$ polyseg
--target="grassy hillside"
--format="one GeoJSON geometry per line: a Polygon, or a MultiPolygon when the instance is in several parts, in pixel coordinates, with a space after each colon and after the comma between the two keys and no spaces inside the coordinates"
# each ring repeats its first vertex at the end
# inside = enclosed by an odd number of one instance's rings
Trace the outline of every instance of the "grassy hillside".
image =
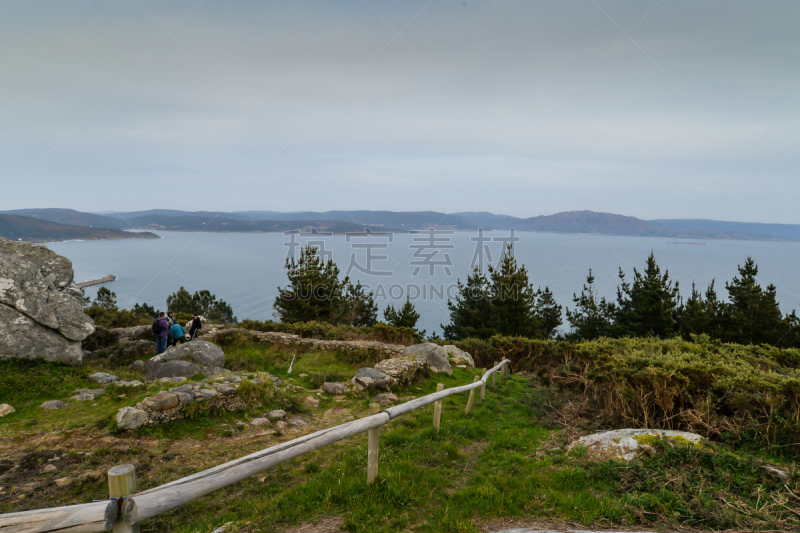
{"type": "Polygon", "coordinates": [[[147,232],[128,232],[116,229],[91,228],[55,223],[34,218],[12,215],[0,215],[0,236],[6,239],[40,243],[55,242],[69,240],[92,240],[115,239],[146,238],[158,238],[155,234],[147,232]]]}
{"type": "MultiPolygon", "coordinates": [[[[449,398],[444,402],[441,431],[437,436],[431,428],[432,406],[398,418],[380,429],[380,460],[378,484],[366,485],[366,435],[350,438],[288,462],[143,523],[140,531],[207,532],[232,521],[231,532],[283,532],[318,524],[318,531],[454,533],[475,533],[513,527],[638,528],[697,530],[797,531],[800,526],[800,481],[784,448],[742,449],[734,452],[724,443],[695,448],[659,443],[631,463],[590,461],[581,449],[566,446],[578,435],[598,428],[599,417],[581,412],[583,396],[531,374],[518,373],[487,388],[485,401],[477,401],[470,416],[464,414],[467,396],[449,398]],[[764,467],[766,462],[781,464],[792,473],[786,483],[775,481],[764,467]]],[[[71,402],[64,409],[46,413],[38,406],[45,400],[68,398],[74,389],[97,387],[86,377],[94,371],[109,371],[123,379],[141,378],[129,369],[130,358],[88,359],[83,367],[11,361],[0,362],[0,399],[11,402],[18,411],[0,419],[0,513],[108,498],[103,472],[117,463],[136,464],[138,488],[145,490],[313,431],[341,423],[345,416],[366,417],[370,398],[379,391],[349,392],[338,399],[315,390],[321,382],[345,380],[364,363],[347,354],[313,351],[303,353],[254,344],[225,345],[227,369],[245,372],[267,371],[289,384],[263,405],[234,412],[198,412],[195,417],[133,432],[117,432],[112,421],[118,408],[132,404],[171,385],[148,384],[132,390],[114,389],[90,402],[71,402]],[[313,428],[251,427],[248,422],[277,407],[307,421],[313,428]],[[319,408],[308,407],[303,401],[308,395],[320,400],[319,408]],[[296,353],[293,374],[285,373],[296,353]]],[[[478,370],[455,367],[453,376],[432,375],[392,391],[402,399],[432,393],[439,381],[449,387],[472,382],[478,370]]],[[[583,351],[614,352],[599,342],[585,344],[583,351]]]]}

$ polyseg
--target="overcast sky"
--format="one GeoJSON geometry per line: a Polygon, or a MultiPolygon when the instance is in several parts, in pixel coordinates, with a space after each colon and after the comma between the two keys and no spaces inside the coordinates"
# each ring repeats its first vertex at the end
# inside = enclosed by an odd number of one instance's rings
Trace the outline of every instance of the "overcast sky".
{"type": "Polygon", "coordinates": [[[314,210],[355,209],[488,211],[526,217],[580,208],[651,218],[711,218],[800,224],[800,3],[793,0],[748,2],[648,1],[455,1],[449,0],[277,2],[157,1],[47,2],[5,0],[0,9],[0,209],[63,207],[95,212],[164,208],[191,210],[314,210]]]}

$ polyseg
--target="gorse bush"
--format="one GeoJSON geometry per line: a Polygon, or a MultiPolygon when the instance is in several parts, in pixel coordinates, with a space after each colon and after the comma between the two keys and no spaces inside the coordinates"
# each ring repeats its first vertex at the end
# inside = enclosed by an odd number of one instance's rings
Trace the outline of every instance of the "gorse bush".
{"type": "MultiPolygon", "coordinates": [[[[689,341],[677,338],[663,340],[652,338],[603,339],[573,343],[497,336],[487,340],[468,339],[454,343],[474,356],[477,366],[485,367],[505,357],[513,361],[515,370],[528,370],[536,373],[546,382],[578,391],[601,408],[606,422],[616,427],[645,427],[690,430],[711,438],[766,446],[792,444],[800,441],[800,350],[748,345],[726,344],[701,336],[689,341]]],[[[787,451],[798,453],[797,447],[787,447],[787,451]]]]}

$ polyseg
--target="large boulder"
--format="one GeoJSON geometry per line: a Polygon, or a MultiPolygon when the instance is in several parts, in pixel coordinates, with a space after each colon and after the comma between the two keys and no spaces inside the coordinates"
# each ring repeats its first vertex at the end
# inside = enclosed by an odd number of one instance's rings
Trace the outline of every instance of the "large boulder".
{"type": "Polygon", "coordinates": [[[434,343],[423,343],[410,346],[405,349],[404,354],[409,355],[416,355],[424,357],[428,367],[433,373],[444,373],[452,376],[452,368],[449,361],[449,357],[447,351],[442,347],[434,343]]]}
{"type": "Polygon", "coordinates": [[[223,350],[214,344],[203,341],[196,340],[169,348],[163,353],[155,356],[145,362],[145,379],[152,380],[167,377],[188,377],[202,371],[212,374],[223,366],[225,358],[223,350]]]}
{"type": "Polygon", "coordinates": [[[364,389],[373,386],[377,388],[384,389],[388,388],[392,383],[392,378],[387,374],[370,367],[365,367],[357,370],[351,382],[361,389],[364,389]]]}
{"type": "Polygon", "coordinates": [[[201,366],[222,368],[224,364],[225,357],[223,350],[216,345],[209,342],[196,340],[176,346],[168,348],[165,352],[152,358],[146,362],[147,367],[157,364],[175,360],[181,360],[191,362],[201,366]]]}
{"type": "Polygon", "coordinates": [[[630,461],[634,459],[639,451],[660,439],[666,439],[678,444],[697,446],[702,444],[702,437],[694,433],[670,430],[652,429],[618,429],[620,430],[605,431],[582,437],[573,443],[570,447],[578,445],[585,448],[587,456],[594,459],[603,460],[615,459],[619,460],[630,461]]]}
{"type": "Polygon", "coordinates": [[[40,358],[72,364],[80,364],[83,354],[79,343],[94,332],[93,322],[83,311],[82,303],[83,293],[74,283],[74,273],[70,261],[43,246],[0,238],[0,359],[13,358],[40,358]]]}

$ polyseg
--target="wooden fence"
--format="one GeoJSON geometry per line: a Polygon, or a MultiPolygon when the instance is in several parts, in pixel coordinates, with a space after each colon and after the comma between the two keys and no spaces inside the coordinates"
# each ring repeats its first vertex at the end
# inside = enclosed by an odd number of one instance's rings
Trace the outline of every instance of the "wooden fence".
{"type": "Polygon", "coordinates": [[[504,377],[509,360],[503,360],[470,384],[448,389],[439,384],[436,392],[380,411],[378,404],[371,404],[369,416],[291,440],[184,478],[141,492],[137,492],[133,465],[118,465],[109,470],[108,476],[111,499],[84,504],[14,513],[0,515],[0,533],[41,533],[50,532],[69,533],[113,531],[120,533],[139,532],[138,524],[143,521],[277,465],[343,439],[369,431],[368,462],[368,483],[375,483],[378,470],[378,428],[401,415],[434,403],[434,428],[438,434],[441,417],[441,402],[445,397],[470,392],[465,415],[469,413],[473,406],[476,389],[481,389],[480,398],[484,398],[486,383],[490,375],[494,386],[496,372],[500,371],[500,380],[504,377]]]}

